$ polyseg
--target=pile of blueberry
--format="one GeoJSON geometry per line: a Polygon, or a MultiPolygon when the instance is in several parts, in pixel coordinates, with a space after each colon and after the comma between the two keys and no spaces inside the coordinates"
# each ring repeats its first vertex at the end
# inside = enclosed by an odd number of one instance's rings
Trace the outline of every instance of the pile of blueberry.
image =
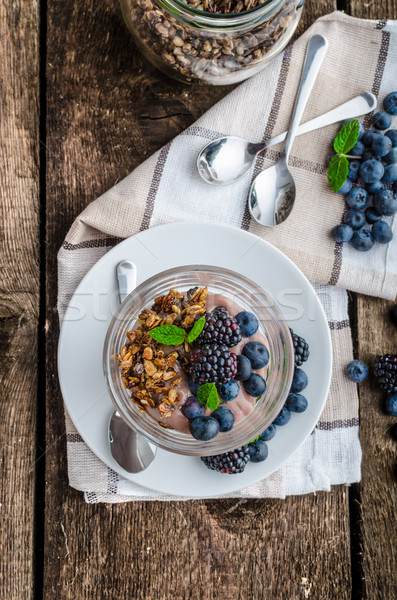
{"type": "Polygon", "coordinates": [[[397,213],[397,130],[389,129],[391,125],[391,115],[397,115],[397,92],[392,92],[384,99],[383,106],[386,112],[379,112],[374,115],[372,121],[374,129],[366,131],[361,123],[358,141],[348,155],[355,157],[349,164],[348,177],[338,193],[346,196],[346,209],[343,218],[343,224],[335,226],[331,233],[334,240],[339,243],[348,242],[358,251],[368,251],[374,246],[375,242],[386,244],[392,240],[393,234],[390,225],[382,218],[392,216],[397,213]]]}
{"type": "Polygon", "coordinates": [[[268,455],[268,449],[267,442],[276,436],[277,426],[284,426],[290,421],[292,412],[298,413],[302,413],[307,409],[308,403],[307,399],[300,393],[308,386],[308,378],[306,373],[299,367],[309,358],[309,346],[305,340],[290,330],[294,346],[295,354],[295,368],[294,375],[289,395],[284,406],[274,421],[257,439],[246,445],[238,449],[219,455],[200,458],[209,469],[228,474],[236,474],[244,471],[246,464],[250,461],[255,463],[265,461],[268,455]]]}

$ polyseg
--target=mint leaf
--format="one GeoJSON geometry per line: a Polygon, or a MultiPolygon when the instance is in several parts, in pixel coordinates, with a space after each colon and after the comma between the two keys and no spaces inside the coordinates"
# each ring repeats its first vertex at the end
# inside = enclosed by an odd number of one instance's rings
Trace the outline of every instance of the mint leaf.
{"type": "Polygon", "coordinates": [[[203,329],[206,321],[205,316],[203,316],[198,320],[196,321],[187,336],[187,340],[190,345],[198,336],[199,336],[203,329]]]}
{"type": "Polygon", "coordinates": [[[335,138],[333,145],[334,149],[336,153],[345,154],[351,150],[355,145],[358,139],[359,133],[359,123],[357,119],[350,121],[343,126],[335,138]]]}
{"type": "Polygon", "coordinates": [[[155,328],[149,331],[149,335],[156,341],[163,344],[177,346],[183,343],[186,337],[186,333],[185,330],[174,325],[163,325],[155,328]]]}
{"type": "Polygon", "coordinates": [[[252,440],[247,443],[247,445],[249,445],[253,443],[258,440],[259,440],[260,436],[260,435],[258,436],[252,440]]]}
{"type": "Polygon", "coordinates": [[[343,156],[336,155],[331,158],[327,174],[328,180],[331,187],[333,191],[338,192],[346,180],[348,175],[349,164],[347,158],[343,156]]]}
{"type": "Polygon", "coordinates": [[[199,387],[197,394],[197,397],[200,403],[206,406],[209,410],[213,411],[217,408],[220,403],[216,386],[214,383],[206,383],[199,387]]]}

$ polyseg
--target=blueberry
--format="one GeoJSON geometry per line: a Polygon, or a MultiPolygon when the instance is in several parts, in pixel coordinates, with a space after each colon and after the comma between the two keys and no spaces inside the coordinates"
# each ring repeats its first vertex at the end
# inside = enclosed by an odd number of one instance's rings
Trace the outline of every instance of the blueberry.
{"type": "Polygon", "coordinates": [[[361,361],[357,360],[352,360],[346,367],[346,374],[350,380],[356,383],[360,383],[365,380],[368,375],[368,368],[366,364],[361,361]]]}
{"type": "Polygon", "coordinates": [[[392,142],[392,147],[397,147],[397,130],[387,130],[389,131],[385,132],[385,136],[386,136],[390,138],[392,142]]]}
{"type": "Polygon", "coordinates": [[[205,407],[201,404],[199,402],[195,396],[189,396],[186,400],[182,407],[182,412],[187,419],[193,419],[202,416],[204,413],[205,407]]]}
{"type": "Polygon", "coordinates": [[[201,416],[195,418],[191,421],[189,426],[191,434],[195,439],[203,441],[208,441],[213,438],[218,434],[220,430],[220,426],[218,420],[210,416],[201,416]]]}
{"type": "Polygon", "coordinates": [[[352,237],[354,232],[351,226],[344,224],[342,225],[338,225],[334,227],[331,231],[331,234],[335,242],[341,243],[349,241],[352,237]]]}
{"type": "Polygon", "coordinates": [[[264,441],[268,441],[272,439],[276,435],[277,429],[276,431],[276,427],[273,423],[260,435],[259,439],[263,440],[264,441]]]}
{"type": "Polygon", "coordinates": [[[222,432],[226,432],[231,430],[234,426],[235,418],[233,413],[228,407],[224,406],[219,406],[216,410],[212,412],[211,416],[217,420],[219,424],[219,430],[222,432]]]}
{"type": "Polygon", "coordinates": [[[385,244],[389,243],[393,238],[393,233],[389,225],[385,221],[379,220],[373,225],[372,230],[372,234],[375,241],[380,243],[385,244]]]}
{"type": "Polygon", "coordinates": [[[349,193],[352,188],[352,182],[351,180],[347,178],[346,180],[338,191],[337,193],[340,194],[344,195],[348,193],[349,193]]]}
{"type": "Polygon", "coordinates": [[[238,381],[242,381],[246,380],[250,377],[252,370],[251,362],[246,356],[242,355],[237,355],[237,372],[234,378],[238,381]]]}
{"type": "Polygon", "coordinates": [[[383,189],[378,192],[374,195],[373,202],[374,208],[382,215],[386,216],[390,216],[394,215],[397,211],[397,195],[392,192],[392,191],[387,189],[383,189]]]}
{"type": "Polygon", "coordinates": [[[388,137],[381,134],[380,137],[374,137],[372,144],[372,150],[377,158],[385,157],[389,152],[392,146],[391,140],[388,137]]]}
{"type": "Polygon", "coordinates": [[[349,163],[348,177],[352,182],[356,182],[358,179],[360,167],[360,161],[356,160],[351,160],[349,163]]]}
{"type": "Polygon", "coordinates": [[[349,225],[352,229],[356,230],[361,229],[364,225],[366,221],[364,212],[360,210],[352,208],[346,211],[343,218],[343,222],[347,225],[349,225]]]}
{"type": "Polygon", "coordinates": [[[393,182],[392,186],[393,192],[397,194],[397,182],[393,182]]]}
{"type": "Polygon", "coordinates": [[[260,396],[266,389],[266,381],[258,374],[254,373],[245,381],[243,381],[243,386],[247,393],[254,397],[260,396]]]}
{"type": "Polygon", "coordinates": [[[397,115],[397,92],[395,91],[390,93],[384,98],[383,105],[385,111],[391,115],[397,115]]]}
{"type": "Polygon", "coordinates": [[[384,177],[383,175],[382,181],[385,183],[392,183],[396,181],[397,181],[397,164],[390,164],[385,167],[384,177]]]}
{"type": "Polygon", "coordinates": [[[250,361],[251,365],[254,370],[262,368],[268,364],[269,360],[269,353],[266,347],[262,343],[254,341],[246,343],[241,353],[246,356],[250,361]]]}
{"type": "Polygon", "coordinates": [[[360,169],[360,175],[365,183],[373,183],[381,179],[384,173],[384,168],[381,162],[374,159],[370,159],[372,160],[367,160],[362,163],[360,169]]]}
{"type": "Polygon", "coordinates": [[[300,392],[307,387],[308,383],[308,379],[307,374],[303,370],[299,368],[295,368],[293,379],[291,386],[290,392],[298,393],[300,392]]]}
{"type": "Polygon", "coordinates": [[[368,200],[368,192],[364,189],[360,187],[356,187],[351,190],[347,196],[346,199],[347,204],[352,208],[358,209],[362,209],[366,207],[368,200]]]}
{"type": "Polygon", "coordinates": [[[273,424],[279,426],[283,426],[287,424],[290,420],[291,416],[291,413],[289,409],[285,406],[284,406],[276,418],[273,422],[273,424]]]}
{"type": "Polygon", "coordinates": [[[363,135],[361,139],[362,143],[364,143],[365,146],[370,147],[372,146],[372,142],[374,138],[375,134],[378,134],[378,132],[373,130],[367,130],[363,135]]]}
{"type": "Polygon", "coordinates": [[[370,207],[366,209],[365,214],[367,222],[367,223],[371,224],[375,223],[380,220],[382,216],[381,216],[374,208],[370,207]]]}
{"type": "Polygon", "coordinates": [[[250,456],[250,461],[254,463],[262,462],[267,459],[268,453],[268,448],[266,443],[262,440],[257,440],[249,445],[248,448],[250,456]]]}
{"type": "MultiPolygon", "coordinates": [[[[365,129],[363,125],[360,121],[358,121],[359,125],[359,132],[358,139],[360,140],[364,134],[365,133],[365,129]]],[[[352,119],[346,119],[342,121],[342,126],[352,121],[352,119]]]]}
{"type": "Polygon", "coordinates": [[[363,154],[365,150],[365,146],[364,145],[361,141],[357,141],[357,142],[354,147],[350,150],[348,154],[354,156],[361,157],[363,154]]]}
{"type": "Polygon", "coordinates": [[[244,311],[237,314],[235,318],[240,327],[241,333],[243,337],[250,337],[255,334],[258,329],[259,325],[258,320],[254,314],[249,312],[244,311]]]}
{"type": "Polygon", "coordinates": [[[302,413],[307,409],[308,403],[307,399],[303,395],[295,393],[290,393],[287,398],[286,406],[291,412],[302,413]]]}
{"type": "Polygon", "coordinates": [[[372,234],[368,229],[363,229],[354,232],[351,242],[352,245],[356,250],[364,252],[364,251],[368,251],[372,248],[374,244],[374,240],[372,234]]]}
{"type": "Polygon", "coordinates": [[[392,416],[396,417],[397,415],[397,394],[392,394],[390,395],[389,395],[385,402],[385,409],[386,413],[392,416]]]}
{"type": "Polygon", "coordinates": [[[391,123],[391,119],[390,115],[386,112],[378,112],[373,115],[372,119],[372,123],[375,128],[379,130],[385,130],[390,128],[391,123]]]}
{"type": "Polygon", "coordinates": [[[227,402],[234,400],[239,395],[240,391],[240,386],[234,379],[226,383],[218,384],[217,387],[219,394],[224,401],[227,402]]]}
{"type": "Polygon", "coordinates": [[[366,184],[366,189],[369,194],[373,194],[380,190],[384,187],[382,182],[380,181],[375,181],[375,182],[370,184],[366,184]]]}
{"type": "Polygon", "coordinates": [[[188,384],[190,391],[193,395],[193,396],[197,396],[198,390],[201,385],[200,383],[196,383],[190,378],[192,377],[188,377],[188,384]]]}
{"type": "Polygon", "coordinates": [[[387,164],[396,164],[397,162],[397,147],[392,147],[388,154],[384,157],[384,162],[387,164]]]}

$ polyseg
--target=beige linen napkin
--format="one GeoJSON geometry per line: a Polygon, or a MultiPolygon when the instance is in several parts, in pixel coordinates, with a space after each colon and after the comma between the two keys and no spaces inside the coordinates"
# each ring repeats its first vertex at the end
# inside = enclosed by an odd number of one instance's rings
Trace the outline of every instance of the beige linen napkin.
{"type": "MultiPolygon", "coordinates": [[[[329,233],[334,225],[341,222],[344,208],[343,198],[330,190],[326,180],[327,158],[331,151],[331,142],[339,127],[335,125],[297,138],[292,151],[291,166],[298,187],[298,199],[289,220],[276,228],[262,228],[251,220],[246,205],[247,194],[252,178],[263,168],[272,164],[279,157],[279,149],[272,149],[257,159],[252,173],[232,186],[217,188],[208,186],[197,175],[195,161],[200,148],[210,140],[226,134],[238,135],[254,141],[270,138],[288,128],[308,40],[315,32],[325,35],[329,42],[329,49],[304,115],[304,120],[310,119],[367,90],[373,91],[381,99],[396,87],[397,43],[397,22],[359,20],[336,12],[317,21],[297,42],[290,46],[258,75],[242,84],[200,118],[197,122],[151,157],[121,182],[88,206],[74,222],[59,253],[59,288],[58,307],[61,321],[71,295],[87,271],[106,251],[120,240],[152,226],[177,221],[222,223],[247,230],[272,243],[288,255],[318,287],[319,294],[326,299],[326,308],[334,346],[334,374],[329,398],[320,422],[308,440],[286,465],[272,477],[232,496],[251,497],[279,497],[330,488],[332,484],[353,482],[359,479],[361,454],[358,438],[358,405],[356,389],[343,375],[343,366],[353,357],[345,289],[388,298],[395,298],[397,287],[397,218],[388,219],[396,237],[390,245],[377,245],[370,253],[359,253],[349,246],[333,243],[329,233]]],[[[105,501],[116,502],[135,499],[172,499],[122,480],[98,460],[86,446],[66,415],[70,485],[86,492],[86,500],[92,502],[105,501]]]]}

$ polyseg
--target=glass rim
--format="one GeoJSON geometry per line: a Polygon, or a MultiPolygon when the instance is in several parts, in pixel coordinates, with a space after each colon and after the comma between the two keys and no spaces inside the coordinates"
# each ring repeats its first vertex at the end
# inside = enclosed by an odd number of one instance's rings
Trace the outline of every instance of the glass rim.
{"type": "Polygon", "coordinates": [[[217,26],[228,25],[226,26],[237,25],[249,21],[251,16],[261,16],[270,12],[273,8],[283,4],[289,0],[265,0],[259,5],[250,9],[236,13],[214,13],[198,9],[191,6],[182,0],[156,0],[154,1],[164,7],[173,14],[177,13],[180,16],[193,17],[200,22],[200,24],[216,23],[217,26]]]}

